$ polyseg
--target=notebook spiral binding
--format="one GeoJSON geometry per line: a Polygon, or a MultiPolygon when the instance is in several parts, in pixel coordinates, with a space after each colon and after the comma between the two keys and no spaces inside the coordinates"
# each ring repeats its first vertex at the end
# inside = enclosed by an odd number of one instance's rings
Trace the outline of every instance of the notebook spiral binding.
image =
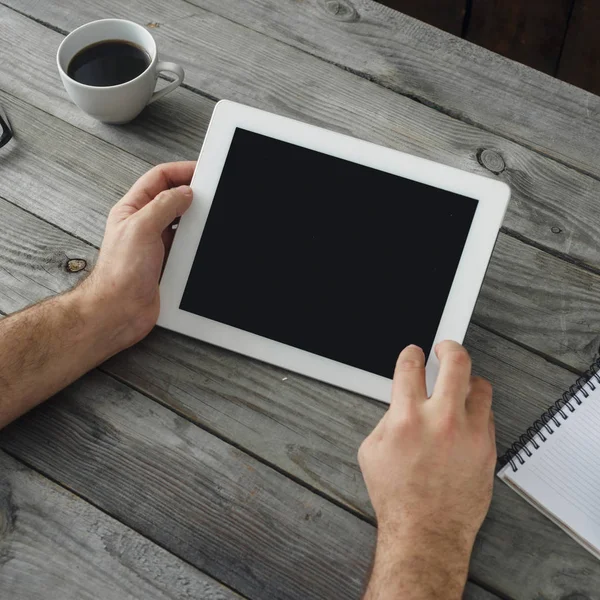
{"type": "Polygon", "coordinates": [[[569,418],[566,409],[571,413],[575,412],[578,406],[583,404],[582,399],[577,395],[580,391],[584,401],[589,397],[589,391],[595,390],[597,383],[600,387],[600,348],[597,357],[585,373],[576,380],[574,384],[535,421],[519,438],[499,460],[499,467],[502,468],[509,464],[514,472],[518,471],[518,466],[526,463],[522,453],[529,457],[533,455],[527,445],[531,444],[534,450],[540,449],[540,443],[545,443],[547,439],[546,434],[550,435],[554,433],[554,429],[558,429],[561,425],[559,418],[565,421],[569,418]],[[575,400],[576,406],[571,403],[575,400]]]}

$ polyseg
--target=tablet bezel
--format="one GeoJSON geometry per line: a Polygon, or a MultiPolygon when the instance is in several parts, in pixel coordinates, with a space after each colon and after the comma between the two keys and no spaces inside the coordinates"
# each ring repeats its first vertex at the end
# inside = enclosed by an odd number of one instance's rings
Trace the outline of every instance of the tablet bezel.
{"type": "Polygon", "coordinates": [[[392,380],[180,309],[180,304],[236,128],[240,128],[403,177],[478,200],[478,205],[426,364],[427,387],[431,391],[440,366],[432,346],[444,339],[463,341],[509,200],[511,189],[504,183],[447,166],[251,107],[223,100],[215,106],[191,185],[195,198],[190,208],[181,219],[160,284],[161,307],[158,325],[225,348],[384,402],[390,402],[392,380]]]}

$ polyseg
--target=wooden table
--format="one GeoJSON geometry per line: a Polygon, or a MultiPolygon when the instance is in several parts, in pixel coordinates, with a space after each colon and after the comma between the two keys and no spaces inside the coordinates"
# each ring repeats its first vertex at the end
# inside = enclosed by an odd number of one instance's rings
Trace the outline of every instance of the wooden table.
{"type": "MultiPolygon", "coordinates": [[[[73,285],[93,267],[108,211],[139,175],[158,162],[197,157],[215,101],[226,97],[508,182],[514,194],[466,340],[476,371],[494,382],[499,454],[593,359],[600,333],[600,253],[597,233],[600,229],[600,99],[367,0],[60,0],[4,0],[0,6],[0,101],[14,125],[15,139],[0,152],[0,311],[6,314],[73,285]],[[101,125],[84,115],[70,103],[56,73],[55,52],[65,33],[85,22],[107,16],[128,18],[150,27],[163,57],[178,60],[186,70],[185,86],[149,108],[133,124],[119,127],[101,125]]],[[[386,410],[381,404],[157,328],[146,340],[108,362],[0,434],[0,598],[5,599],[183,599],[359,599],[376,535],[373,514],[356,460],[357,447],[386,410]]],[[[600,563],[501,483],[475,547],[467,599],[590,599],[600,597],[600,563]]]]}

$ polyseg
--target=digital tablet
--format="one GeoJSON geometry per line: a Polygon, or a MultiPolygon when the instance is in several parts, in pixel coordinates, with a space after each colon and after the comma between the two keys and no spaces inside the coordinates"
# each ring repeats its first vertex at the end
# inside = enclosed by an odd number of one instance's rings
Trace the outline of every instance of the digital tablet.
{"type": "Polygon", "coordinates": [[[428,390],[432,388],[439,367],[432,346],[444,339],[463,341],[511,193],[505,184],[307,124],[228,101],[220,101],[214,111],[192,182],[194,201],[181,219],[161,282],[160,326],[389,403],[393,372],[399,352],[408,344],[417,344],[425,351],[428,390]]]}

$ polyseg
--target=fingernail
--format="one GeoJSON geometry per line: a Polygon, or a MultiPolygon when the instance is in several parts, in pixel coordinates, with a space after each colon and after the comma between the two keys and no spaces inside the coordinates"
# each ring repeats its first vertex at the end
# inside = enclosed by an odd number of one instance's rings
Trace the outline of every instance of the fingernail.
{"type": "Polygon", "coordinates": [[[193,194],[191,187],[186,185],[182,185],[177,188],[177,191],[186,197],[187,197],[191,198],[193,194]]]}

